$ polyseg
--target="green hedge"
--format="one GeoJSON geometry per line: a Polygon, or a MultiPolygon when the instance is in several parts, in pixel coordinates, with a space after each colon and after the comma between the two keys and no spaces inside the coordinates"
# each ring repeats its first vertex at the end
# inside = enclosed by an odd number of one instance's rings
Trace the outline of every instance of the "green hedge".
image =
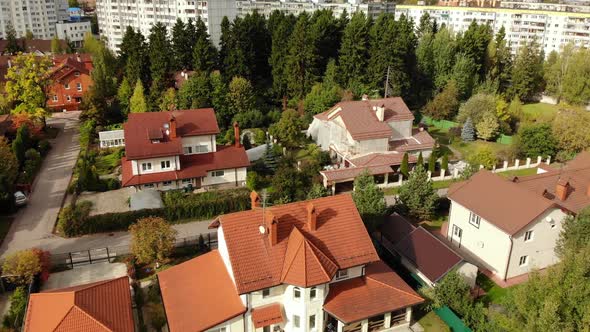
{"type": "Polygon", "coordinates": [[[149,209],[116,213],[111,213],[89,216],[91,202],[83,201],[73,206],[64,207],[60,213],[57,229],[63,235],[70,237],[103,232],[125,231],[139,219],[151,216],[161,217],[171,222],[189,219],[198,220],[209,219],[225,213],[247,210],[250,206],[249,190],[245,189],[215,191],[199,194],[188,194],[177,191],[163,193],[165,208],[149,209]]]}

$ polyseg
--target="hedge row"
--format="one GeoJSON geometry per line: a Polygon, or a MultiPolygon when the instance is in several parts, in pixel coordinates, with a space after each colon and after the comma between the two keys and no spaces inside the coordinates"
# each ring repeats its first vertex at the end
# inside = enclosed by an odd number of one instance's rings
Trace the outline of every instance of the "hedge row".
{"type": "Polygon", "coordinates": [[[124,231],[139,219],[151,216],[161,217],[171,222],[187,219],[201,220],[215,217],[222,214],[246,210],[250,207],[249,191],[244,189],[239,190],[212,192],[200,194],[186,194],[179,192],[170,192],[163,194],[165,208],[147,209],[117,213],[111,213],[89,216],[91,202],[83,201],[73,206],[67,206],[61,211],[58,222],[58,231],[62,234],[69,237],[95,233],[120,231],[124,231]]]}

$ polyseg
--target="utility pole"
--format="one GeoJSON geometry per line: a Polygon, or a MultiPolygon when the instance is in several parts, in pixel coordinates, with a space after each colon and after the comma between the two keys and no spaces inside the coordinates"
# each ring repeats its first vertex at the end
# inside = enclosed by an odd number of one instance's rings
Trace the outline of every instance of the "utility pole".
{"type": "Polygon", "coordinates": [[[390,66],[388,66],[387,71],[385,87],[384,98],[386,98],[388,97],[389,81],[390,70],[390,66]]]}

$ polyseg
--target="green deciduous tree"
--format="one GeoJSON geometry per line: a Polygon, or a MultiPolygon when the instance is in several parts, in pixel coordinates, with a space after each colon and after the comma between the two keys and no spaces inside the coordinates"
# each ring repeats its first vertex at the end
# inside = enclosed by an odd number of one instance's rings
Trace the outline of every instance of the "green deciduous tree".
{"type": "Polygon", "coordinates": [[[510,48],[507,44],[505,37],[505,29],[503,25],[496,35],[493,41],[489,43],[487,51],[486,63],[485,66],[487,79],[497,84],[497,88],[496,92],[501,93],[505,93],[510,83],[510,78],[512,62],[512,57],[510,48]]]}
{"type": "Polygon", "coordinates": [[[575,51],[571,59],[571,63],[568,67],[568,69],[565,74],[564,81],[563,97],[568,103],[580,105],[587,105],[590,101],[590,60],[590,49],[582,48],[575,51]]]}
{"type": "Polygon", "coordinates": [[[160,263],[169,256],[174,248],[177,232],[164,219],[156,217],[149,217],[138,220],[137,223],[130,226],[129,230],[131,234],[131,251],[139,263],[160,263]]]}
{"type": "Polygon", "coordinates": [[[177,99],[178,109],[191,109],[211,106],[211,87],[207,73],[201,72],[193,75],[183,84],[178,92],[177,99]]]}
{"type": "Polygon", "coordinates": [[[253,88],[251,83],[246,79],[242,77],[234,77],[231,81],[229,85],[229,91],[228,100],[232,114],[244,113],[254,111],[256,104],[256,100],[253,88]]]}
{"type": "Polygon", "coordinates": [[[565,152],[572,153],[576,153],[582,151],[590,146],[590,126],[587,125],[590,123],[590,114],[584,111],[568,110],[560,110],[556,116],[552,124],[553,134],[557,141],[559,149],[565,152]]]}
{"type": "Polygon", "coordinates": [[[565,257],[569,253],[577,252],[585,247],[590,241],[590,208],[585,208],[575,216],[571,215],[565,218],[560,235],[555,248],[556,253],[561,257],[565,257]]]}
{"type": "Polygon", "coordinates": [[[62,48],[62,47],[61,43],[56,34],[52,40],[51,41],[51,50],[52,54],[61,54],[65,51],[62,48]]]}
{"type": "Polygon", "coordinates": [[[465,103],[461,106],[459,112],[457,116],[457,121],[462,122],[466,121],[468,117],[471,118],[475,126],[481,121],[483,120],[486,114],[490,114],[496,117],[496,100],[495,96],[488,94],[480,93],[473,96],[465,103]]]}
{"type": "Polygon", "coordinates": [[[211,104],[215,110],[216,115],[219,127],[224,129],[231,125],[230,122],[234,115],[230,108],[228,104],[228,89],[227,85],[224,81],[219,71],[215,71],[210,74],[209,78],[210,86],[210,91],[209,95],[211,99],[211,104]]]}
{"type": "Polygon", "coordinates": [[[520,128],[518,135],[517,145],[520,154],[525,157],[536,158],[537,156],[541,156],[545,158],[549,156],[555,157],[557,150],[557,141],[553,135],[551,125],[547,124],[535,124],[526,126],[520,128]]]}
{"type": "Polygon", "coordinates": [[[42,268],[39,256],[31,249],[28,249],[9,254],[6,258],[2,266],[3,275],[7,277],[10,281],[22,285],[30,284],[33,280],[35,275],[41,272],[42,268]]]}
{"type": "Polygon", "coordinates": [[[440,90],[446,86],[450,78],[453,71],[453,67],[456,56],[457,48],[457,44],[453,33],[446,27],[442,27],[434,36],[434,39],[432,43],[432,52],[434,56],[434,79],[433,79],[435,87],[440,90]]]}
{"type": "Polygon", "coordinates": [[[4,137],[0,137],[0,160],[3,160],[0,164],[0,211],[5,212],[13,206],[13,200],[14,202],[13,193],[14,186],[17,178],[19,166],[18,161],[7,141],[4,137]]]}
{"type": "Polygon", "coordinates": [[[457,85],[455,81],[451,80],[443,90],[443,91],[436,95],[434,99],[427,103],[424,109],[424,114],[427,115],[436,120],[451,120],[455,115],[459,106],[457,85]]]}
{"type": "Polygon", "coordinates": [[[459,99],[464,100],[470,97],[475,83],[475,76],[477,72],[477,67],[473,59],[466,54],[460,53],[456,55],[455,62],[452,71],[451,75],[452,79],[456,82],[459,93],[459,99]]]}
{"type": "Polygon", "coordinates": [[[24,50],[23,48],[19,43],[17,38],[16,31],[12,25],[8,25],[6,29],[6,36],[7,44],[5,50],[5,52],[12,55],[16,55],[19,52],[23,52],[24,50]]]}
{"type": "Polygon", "coordinates": [[[366,225],[371,226],[371,227],[376,226],[375,224],[386,212],[386,204],[383,191],[375,184],[373,176],[367,171],[365,171],[355,178],[354,183],[354,191],[352,196],[358,211],[366,225]]]}
{"type": "Polygon", "coordinates": [[[432,182],[428,179],[428,175],[422,164],[418,164],[414,170],[410,174],[409,178],[399,189],[398,202],[408,210],[409,214],[417,218],[426,219],[430,218],[433,214],[438,196],[432,186],[432,182]]]}
{"type": "Polygon", "coordinates": [[[485,140],[490,140],[496,137],[499,129],[499,125],[497,117],[494,113],[484,113],[480,121],[476,125],[476,130],[478,138],[485,140]]]}
{"type": "Polygon", "coordinates": [[[140,80],[138,80],[135,86],[134,91],[129,103],[129,108],[131,113],[143,113],[148,111],[148,107],[147,105],[143,86],[140,80]]]}
{"type": "Polygon", "coordinates": [[[307,199],[314,199],[328,196],[329,194],[327,190],[322,184],[316,183],[312,185],[312,186],[307,194],[307,199]]]}
{"type": "Polygon", "coordinates": [[[481,165],[488,169],[492,169],[497,162],[497,158],[493,150],[488,146],[481,146],[476,149],[474,153],[473,153],[467,158],[469,163],[478,167],[481,165]]]}
{"type": "Polygon", "coordinates": [[[301,117],[296,111],[292,110],[285,110],[281,115],[281,119],[275,124],[270,127],[269,132],[273,137],[277,138],[280,143],[285,146],[293,148],[299,146],[303,138],[302,130],[304,125],[303,121],[301,117]]]}

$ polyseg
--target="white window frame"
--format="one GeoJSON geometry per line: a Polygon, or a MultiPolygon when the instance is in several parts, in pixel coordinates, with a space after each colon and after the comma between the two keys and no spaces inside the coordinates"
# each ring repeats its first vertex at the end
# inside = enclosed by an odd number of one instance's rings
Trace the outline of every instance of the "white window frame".
{"type": "Polygon", "coordinates": [[[478,215],[472,212],[470,212],[469,221],[470,224],[475,227],[479,229],[481,222],[481,217],[478,215]]]}
{"type": "Polygon", "coordinates": [[[162,182],[163,186],[170,186],[172,185],[172,181],[164,181],[162,182]]]}
{"type": "Polygon", "coordinates": [[[293,290],[293,297],[296,301],[297,300],[301,299],[302,295],[302,292],[300,288],[298,287],[294,287],[293,290]]]}
{"type": "Polygon", "coordinates": [[[519,258],[519,266],[522,267],[527,266],[528,264],[528,255],[524,255],[519,258]]]}
{"type": "Polygon", "coordinates": [[[143,186],[146,188],[154,188],[155,185],[152,183],[148,183],[150,184],[144,184],[143,186]]]}
{"type": "Polygon", "coordinates": [[[151,162],[144,162],[146,163],[142,163],[142,171],[147,171],[152,170],[152,166],[151,162]]]}
{"type": "Polygon", "coordinates": [[[226,327],[218,327],[220,328],[216,328],[208,330],[207,332],[226,332],[226,327]]]}
{"type": "Polygon", "coordinates": [[[82,85],[79,81],[78,83],[77,81],[76,86],[77,91],[82,91],[82,85]]]}
{"type": "Polygon", "coordinates": [[[311,287],[310,292],[310,298],[311,300],[315,300],[317,297],[317,287],[311,287]]]}
{"type": "Polygon", "coordinates": [[[211,174],[212,177],[223,177],[225,174],[224,170],[215,170],[217,171],[212,171],[211,174]]]}
{"type": "Polygon", "coordinates": [[[80,76],[80,72],[79,71],[75,71],[74,76],[79,77],[80,76]]]}
{"type": "Polygon", "coordinates": [[[348,270],[346,269],[342,269],[344,270],[338,270],[336,274],[336,280],[340,280],[343,279],[348,278],[348,270]]]}
{"type": "Polygon", "coordinates": [[[533,240],[534,234],[533,230],[529,230],[531,231],[526,231],[524,235],[524,242],[529,242],[533,240]]]}
{"type": "Polygon", "coordinates": [[[182,184],[187,184],[192,183],[192,178],[188,178],[190,179],[182,179],[182,184]]]}
{"type": "Polygon", "coordinates": [[[186,146],[184,147],[183,148],[184,154],[190,154],[194,153],[192,151],[192,146],[186,146]]]}
{"type": "Polygon", "coordinates": [[[58,96],[57,95],[53,95],[52,100],[55,102],[59,101],[58,100],[58,96]]]}
{"type": "Polygon", "coordinates": [[[71,101],[71,96],[68,95],[67,94],[66,99],[68,102],[71,101]]]}
{"type": "Polygon", "coordinates": [[[170,160],[164,160],[162,161],[161,162],[161,169],[170,169],[171,167],[171,165],[170,160]]]}
{"type": "Polygon", "coordinates": [[[208,145],[196,145],[195,148],[195,153],[207,153],[209,152],[209,148],[208,145]]]}
{"type": "Polygon", "coordinates": [[[69,83],[64,83],[64,89],[69,90],[70,88],[69,83]]]}

